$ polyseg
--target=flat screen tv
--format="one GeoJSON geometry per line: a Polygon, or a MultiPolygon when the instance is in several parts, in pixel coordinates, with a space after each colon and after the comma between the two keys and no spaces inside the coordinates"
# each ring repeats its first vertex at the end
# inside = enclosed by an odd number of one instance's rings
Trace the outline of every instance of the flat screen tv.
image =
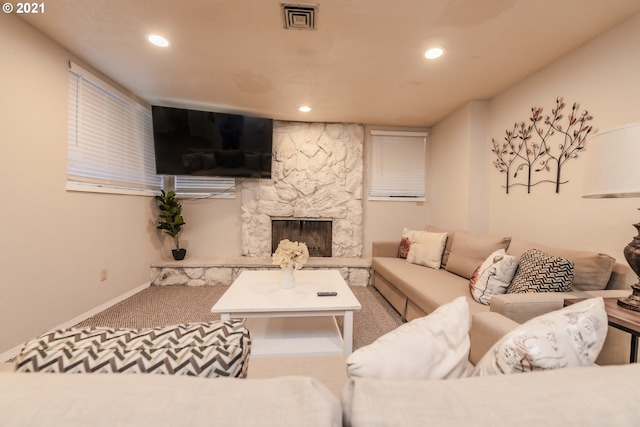
{"type": "Polygon", "coordinates": [[[225,177],[271,178],[273,120],[271,119],[232,114],[159,106],[152,106],[152,112],[156,173],[166,175],[191,175],[225,177]]]}

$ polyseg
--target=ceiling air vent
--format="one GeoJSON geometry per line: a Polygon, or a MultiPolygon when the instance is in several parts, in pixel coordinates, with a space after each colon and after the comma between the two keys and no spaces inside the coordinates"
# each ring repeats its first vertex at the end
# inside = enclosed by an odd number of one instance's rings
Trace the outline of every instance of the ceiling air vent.
{"type": "Polygon", "coordinates": [[[318,5],[316,4],[303,4],[281,3],[281,5],[283,12],[284,28],[287,29],[312,30],[316,30],[316,16],[318,5]]]}

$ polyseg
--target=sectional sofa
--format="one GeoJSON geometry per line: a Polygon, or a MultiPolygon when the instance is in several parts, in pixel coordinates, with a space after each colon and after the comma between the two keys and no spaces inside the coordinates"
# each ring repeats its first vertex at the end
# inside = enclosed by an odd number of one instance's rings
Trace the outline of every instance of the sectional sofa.
{"type": "MultiPolygon", "coordinates": [[[[634,414],[624,412],[634,410],[633,398],[640,369],[638,363],[618,366],[593,366],[501,375],[467,377],[456,379],[420,381],[398,381],[362,378],[349,380],[343,391],[342,403],[344,426],[410,426],[414,425],[453,426],[566,426],[570,425],[593,426],[607,425],[630,426],[638,424],[634,414]]],[[[481,312],[473,315],[469,335],[471,342],[469,365],[482,364],[488,355],[493,353],[495,343],[521,325],[497,313],[481,312]]]]}
{"type": "MultiPolygon", "coordinates": [[[[640,365],[574,368],[532,373],[444,380],[398,381],[347,378],[344,356],[249,359],[248,379],[200,378],[171,375],[136,374],[71,374],[15,373],[10,364],[0,365],[0,426],[40,425],[147,426],[198,426],[202,425],[247,426],[417,426],[425,425],[473,426],[566,426],[637,425],[635,392],[640,378],[640,365]]],[[[469,335],[470,340],[469,365],[475,365],[494,343],[520,324],[496,313],[484,312],[473,315],[469,335]]]]}
{"type": "MultiPolygon", "coordinates": [[[[481,425],[494,426],[637,425],[635,392],[640,379],[640,364],[557,369],[549,371],[440,380],[393,380],[347,377],[349,359],[343,356],[290,358],[249,358],[247,378],[196,378],[174,375],[132,374],[68,374],[16,373],[11,363],[0,366],[0,425],[139,425],[312,426],[390,426],[437,425],[456,426],[481,425]]],[[[627,268],[605,255],[552,248],[507,237],[484,236],[458,230],[448,233],[439,269],[417,265],[397,257],[399,242],[375,242],[373,259],[374,285],[408,321],[419,320],[446,304],[464,297],[472,314],[469,335],[468,366],[479,365],[495,343],[529,318],[561,308],[566,297],[628,295],[627,268]],[[561,293],[517,294],[495,295],[489,305],[480,304],[470,296],[469,281],[475,270],[497,246],[517,257],[532,247],[570,259],[576,267],[572,292],[561,293]]],[[[629,337],[624,333],[610,342],[612,333],[621,332],[610,328],[598,364],[607,350],[609,359],[625,363],[629,354],[629,337]]],[[[434,233],[443,231],[429,227],[434,233]]]]}
{"type": "MultiPolygon", "coordinates": [[[[447,230],[434,226],[427,226],[424,231],[437,234],[448,233],[440,262],[440,268],[433,268],[410,262],[398,256],[401,240],[373,242],[372,255],[372,277],[373,285],[407,321],[429,314],[442,305],[462,296],[466,297],[471,313],[477,313],[489,311],[499,313],[519,323],[563,307],[565,298],[595,297],[620,297],[629,295],[632,276],[629,268],[608,255],[594,252],[561,249],[527,241],[516,237],[486,235],[460,230],[447,230]],[[570,261],[576,266],[570,292],[551,292],[500,294],[492,296],[489,306],[479,303],[471,295],[469,283],[476,269],[495,251],[501,249],[518,259],[528,250],[533,248],[570,261]]],[[[630,335],[610,327],[607,341],[597,364],[619,364],[628,362],[630,349],[630,335]]]]}

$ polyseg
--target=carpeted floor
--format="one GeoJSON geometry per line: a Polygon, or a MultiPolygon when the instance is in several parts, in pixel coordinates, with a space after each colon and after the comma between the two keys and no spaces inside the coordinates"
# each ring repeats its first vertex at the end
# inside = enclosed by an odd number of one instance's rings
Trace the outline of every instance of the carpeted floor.
{"type": "MultiPolygon", "coordinates": [[[[229,287],[221,286],[152,286],[135,295],[76,325],[79,327],[96,326],[138,328],[144,328],[191,322],[213,321],[219,319],[219,315],[210,312],[211,307],[229,287]]],[[[363,308],[354,312],[354,350],[370,343],[382,335],[402,324],[400,316],[372,286],[350,286],[363,308]]],[[[342,317],[337,317],[338,324],[342,329],[342,317]]]]}

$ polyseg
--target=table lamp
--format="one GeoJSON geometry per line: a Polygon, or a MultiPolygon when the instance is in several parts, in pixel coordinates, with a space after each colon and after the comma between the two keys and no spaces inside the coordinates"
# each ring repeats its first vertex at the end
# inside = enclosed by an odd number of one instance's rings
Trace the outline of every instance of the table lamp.
{"type": "MultiPolygon", "coordinates": [[[[585,153],[586,161],[585,170],[584,191],[583,198],[605,198],[640,197],[640,122],[597,133],[588,143],[585,153]]],[[[640,276],[640,223],[633,224],[638,233],[624,249],[624,254],[628,263],[637,276],[640,276]]],[[[632,285],[632,294],[628,297],[619,299],[618,304],[625,308],[636,311],[640,311],[640,282],[632,285]]]]}

